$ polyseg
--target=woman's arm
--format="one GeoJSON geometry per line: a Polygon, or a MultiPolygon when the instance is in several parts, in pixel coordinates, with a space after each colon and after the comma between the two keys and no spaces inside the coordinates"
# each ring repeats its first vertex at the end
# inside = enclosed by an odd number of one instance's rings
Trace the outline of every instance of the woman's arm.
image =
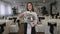
{"type": "Polygon", "coordinates": [[[18,15],[17,19],[19,19],[23,17],[24,15],[24,13],[22,13],[18,15]]]}
{"type": "Polygon", "coordinates": [[[35,16],[35,19],[33,23],[35,27],[37,25],[37,21],[38,19],[37,14],[33,15],[35,16]]]}
{"type": "Polygon", "coordinates": [[[17,18],[17,20],[20,20],[20,23],[24,22],[23,17],[24,17],[24,13],[20,13],[17,18]]]}
{"type": "Polygon", "coordinates": [[[24,15],[24,13],[21,13],[19,16],[21,19],[24,15]]]}
{"type": "Polygon", "coordinates": [[[32,14],[34,15],[34,20],[31,24],[32,28],[33,27],[37,25],[37,22],[38,18],[36,13],[32,14]]]}

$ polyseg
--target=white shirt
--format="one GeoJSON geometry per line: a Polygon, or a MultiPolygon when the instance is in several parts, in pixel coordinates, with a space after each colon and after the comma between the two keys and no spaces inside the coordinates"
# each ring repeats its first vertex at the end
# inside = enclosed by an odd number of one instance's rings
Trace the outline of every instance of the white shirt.
{"type": "Polygon", "coordinates": [[[31,23],[29,25],[29,22],[25,20],[27,19],[24,20],[26,21],[24,22],[28,22],[27,27],[27,34],[31,34],[31,27],[33,27],[35,23],[36,25],[37,23],[37,18],[38,20],[36,12],[31,12],[33,11],[29,12],[31,11],[25,11],[24,14],[25,17],[27,14],[32,14],[35,18],[35,20],[31,23]],[[34,23],[34,24],[33,25],[33,23],[34,23]]]}
{"type": "MultiPolygon", "coordinates": [[[[24,12],[24,16],[27,14],[32,14],[35,18],[34,22],[31,23],[31,26],[34,26],[33,23],[36,24],[37,24],[38,16],[37,18],[37,13],[35,12],[31,12],[33,11],[29,12],[31,11],[26,11],[24,12]]],[[[26,18],[24,21],[26,22],[26,18]]]]}

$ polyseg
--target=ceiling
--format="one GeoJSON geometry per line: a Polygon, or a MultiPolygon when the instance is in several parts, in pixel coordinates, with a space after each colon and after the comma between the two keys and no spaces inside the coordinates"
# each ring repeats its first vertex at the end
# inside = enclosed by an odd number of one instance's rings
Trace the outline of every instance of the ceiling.
{"type": "MultiPolygon", "coordinates": [[[[25,3],[27,3],[27,2],[31,2],[36,4],[38,4],[38,3],[49,3],[49,2],[52,2],[52,0],[2,0],[2,1],[8,2],[12,4],[16,4],[16,5],[24,5],[25,3]]],[[[53,1],[55,1],[53,0],[53,1]]]]}
{"type": "Polygon", "coordinates": [[[14,1],[18,3],[23,2],[41,2],[39,3],[46,2],[50,2],[52,0],[4,0],[2,1],[14,2],[14,1]]]}

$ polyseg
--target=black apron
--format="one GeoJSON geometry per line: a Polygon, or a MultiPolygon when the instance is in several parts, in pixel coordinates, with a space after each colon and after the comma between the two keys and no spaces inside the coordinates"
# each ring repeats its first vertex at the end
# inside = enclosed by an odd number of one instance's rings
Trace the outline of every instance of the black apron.
{"type": "MultiPolygon", "coordinates": [[[[25,23],[24,26],[24,34],[27,34],[27,23],[25,23]]],[[[36,34],[35,27],[32,27],[31,30],[31,34],[36,34]]]]}

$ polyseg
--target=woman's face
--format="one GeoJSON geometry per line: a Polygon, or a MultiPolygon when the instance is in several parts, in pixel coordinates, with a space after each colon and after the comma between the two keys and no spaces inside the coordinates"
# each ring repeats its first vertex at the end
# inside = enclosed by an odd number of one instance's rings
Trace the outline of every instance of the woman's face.
{"type": "Polygon", "coordinates": [[[32,4],[30,3],[28,3],[28,7],[27,7],[30,12],[32,9],[32,4]]]}

